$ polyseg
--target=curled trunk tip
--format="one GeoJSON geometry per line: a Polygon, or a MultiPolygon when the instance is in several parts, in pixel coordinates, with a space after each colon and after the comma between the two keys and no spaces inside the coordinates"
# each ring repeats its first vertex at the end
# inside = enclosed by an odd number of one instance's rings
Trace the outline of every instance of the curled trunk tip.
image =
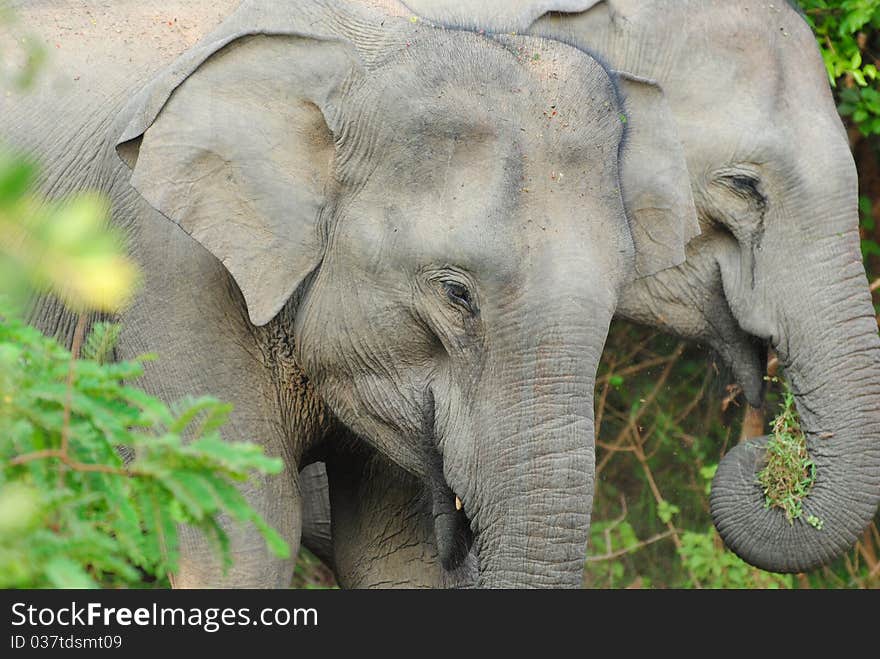
{"type": "Polygon", "coordinates": [[[817,467],[815,481],[809,493],[802,501],[802,513],[790,520],[782,509],[767,507],[758,474],[764,465],[769,438],[764,436],[738,445],[723,458],[714,478],[710,500],[711,512],[716,528],[727,546],[745,561],[761,569],[782,573],[792,573],[808,571],[829,563],[850,549],[873,518],[880,500],[880,482],[864,482],[857,477],[860,470],[852,468],[852,464],[841,464],[840,455],[833,461],[815,457],[817,467]]]}

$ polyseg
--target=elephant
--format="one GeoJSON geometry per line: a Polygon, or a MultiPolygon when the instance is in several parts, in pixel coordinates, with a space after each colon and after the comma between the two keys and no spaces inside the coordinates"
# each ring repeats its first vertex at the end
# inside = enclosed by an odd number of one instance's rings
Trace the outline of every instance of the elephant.
{"type": "MultiPolygon", "coordinates": [[[[235,406],[223,437],[257,441],[286,465],[283,475],[252,480],[241,487],[249,502],[297,553],[303,518],[299,472],[332,448],[382,457],[420,485],[428,501],[438,560],[451,572],[475,556],[478,587],[577,587],[589,530],[593,469],[593,390],[597,365],[621,289],[631,280],[683,262],[686,242],[699,231],[684,158],[670,113],[656,84],[635,76],[618,75],[582,49],[543,37],[492,34],[423,22],[395,0],[244,1],[217,24],[218,4],[212,1],[180,5],[167,25],[135,2],[99,4],[78,15],[45,3],[18,10],[65,54],[35,90],[0,99],[0,135],[46,163],[40,188],[51,197],[89,186],[105,192],[143,275],[143,285],[121,317],[122,330],[116,356],[126,360],[149,350],[159,354],[138,384],[165,401],[208,393],[235,406]],[[58,19],[76,27],[56,36],[58,19]]],[[[224,573],[205,539],[184,527],[175,587],[283,587],[290,584],[293,563],[270,554],[253,527],[228,526],[234,568],[224,573]]],[[[73,320],[56,299],[45,296],[34,302],[32,322],[69,342],[73,320]]]]}
{"type": "MultiPolygon", "coordinates": [[[[630,282],[621,293],[615,316],[710,346],[729,368],[751,405],[762,405],[768,348],[774,349],[793,393],[817,476],[799,518],[790,522],[779,508],[768,508],[755,474],[763,466],[768,436],[741,443],[723,457],[713,481],[710,502],[712,518],[725,544],[748,563],[775,573],[803,572],[828,563],[851,547],[876,513],[880,496],[880,346],[874,310],[861,257],[858,224],[857,172],[812,31],[792,4],[721,0],[488,0],[476,3],[453,0],[406,0],[406,5],[421,17],[499,33],[527,34],[556,39],[590,51],[614,69],[657,82],[670,106],[685,154],[701,231],[687,246],[685,263],[630,282]]],[[[356,587],[403,582],[417,587],[445,584],[430,537],[412,519],[418,515],[412,494],[419,487],[389,464],[381,466],[385,488],[371,482],[374,464],[351,483],[352,468],[335,475],[332,455],[327,458],[326,475],[310,466],[310,507],[322,503],[331,516],[332,532],[313,550],[336,569],[340,584],[356,587]],[[384,526],[358,526],[344,500],[335,500],[334,489],[361,492],[360,510],[385,510],[384,526]],[[400,538],[402,559],[391,550],[388,536],[400,538]]]]}

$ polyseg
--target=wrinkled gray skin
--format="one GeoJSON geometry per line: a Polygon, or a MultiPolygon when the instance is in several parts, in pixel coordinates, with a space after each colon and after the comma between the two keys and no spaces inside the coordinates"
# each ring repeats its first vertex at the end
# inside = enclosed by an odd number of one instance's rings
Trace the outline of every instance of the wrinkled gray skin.
{"type": "MultiPolygon", "coordinates": [[[[453,0],[411,0],[408,5],[420,14],[465,25],[475,15],[484,29],[550,36],[594,50],[613,68],[658,81],[671,107],[685,151],[702,234],[688,245],[686,264],[636,281],[623,292],[616,314],[711,346],[728,364],[751,404],[761,404],[767,345],[775,349],[793,390],[817,472],[816,484],[803,504],[803,517],[790,525],[779,509],[766,509],[755,475],[760,468],[767,437],[740,444],[723,459],[713,484],[711,507],[715,523],[726,544],[749,563],[774,572],[799,572],[825,564],[850,548],[876,512],[880,495],[880,358],[876,322],[859,250],[856,171],[813,36],[797,12],[782,2],[690,0],[547,2],[478,3],[483,9],[453,0]],[[804,520],[815,515],[824,525],[818,531],[804,520]],[[547,8],[580,13],[540,16],[547,8]]],[[[360,552],[338,548],[326,559],[336,566],[341,583],[354,586],[394,581],[403,570],[379,528],[362,536],[361,548],[382,547],[380,555],[364,550],[355,564],[340,559],[360,552]]],[[[382,500],[368,482],[358,487],[396,522],[385,525],[405,540],[410,556],[419,533],[401,492],[382,500]]],[[[422,575],[410,585],[443,584],[442,571],[424,559],[422,575]]],[[[353,535],[335,532],[347,517],[334,523],[334,544],[353,535]]]]}
{"type": "MultiPolygon", "coordinates": [[[[605,68],[577,48],[529,37],[496,37],[415,23],[394,2],[356,2],[247,3],[181,56],[200,27],[216,24],[216,2],[176,6],[179,24],[156,36],[155,15],[133,2],[96,5],[80,15],[51,3],[21,7],[24,25],[41,26],[43,37],[65,51],[36,92],[2,98],[0,134],[45,162],[42,189],[52,195],[94,185],[111,196],[115,221],[127,231],[146,280],[134,304],[124,314],[119,357],[158,351],[141,384],[164,400],[209,393],[236,405],[225,437],[257,440],[285,462],[285,474],[249,483],[244,493],[297,552],[302,518],[297,474],[309,461],[336,446],[401,467],[431,511],[426,531],[446,568],[462,565],[472,541],[481,587],[577,586],[588,536],[593,476],[593,390],[596,367],[620,290],[637,266],[642,273],[680,262],[696,218],[681,220],[692,207],[681,150],[635,118],[664,112],[656,87],[630,79],[632,128],[622,162],[618,158],[624,123],[617,90],[605,68]],[[646,218],[666,224],[660,240],[647,240],[635,228],[646,218]],[[646,159],[667,163],[658,177],[633,176],[646,159]]],[[[293,563],[270,556],[252,528],[230,528],[235,569],[224,577],[202,538],[185,531],[176,586],[286,586],[293,563]]],[[[69,340],[70,321],[52,300],[41,300],[32,316],[40,326],[69,340]]]]}

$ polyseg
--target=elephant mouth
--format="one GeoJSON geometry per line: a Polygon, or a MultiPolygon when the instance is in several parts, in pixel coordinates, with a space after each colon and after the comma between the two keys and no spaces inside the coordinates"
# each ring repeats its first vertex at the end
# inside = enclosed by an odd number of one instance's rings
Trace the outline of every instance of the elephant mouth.
{"type": "Polygon", "coordinates": [[[434,502],[433,508],[434,526],[438,552],[441,564],[445,570],[455,570],[463,564],[471,549],[474,539],[470,521],[460,500],[444,481],[445,487],[440,491],[433,492],[434,502]]]}
{"type": "Polygon", "coordinates": [[[473,544],[474,537],[471,528],[471,523],[461,499],[454,493],[444,474],[443,458],[439,451],[435,427],[435,402],[432,390],[428,390],[426,397],[426,411],[424,421],[424,451],[425,481],[431,502],[436,544],[439,558],[442,566],[447,572],[461,567],[468,555],[473,544]]]}
{"type": "Polygon", "coordinates": [[[735,338],[723,340],[720,346],[714,346],[716,352],[720,353],[723,363],[730,369],[732,378],[739,386],[747,402],[753,407],[762,407],[766,391],[766,379],[769,349],[771,345],[769,340],[761,338],[739,329],[735,338]]]}

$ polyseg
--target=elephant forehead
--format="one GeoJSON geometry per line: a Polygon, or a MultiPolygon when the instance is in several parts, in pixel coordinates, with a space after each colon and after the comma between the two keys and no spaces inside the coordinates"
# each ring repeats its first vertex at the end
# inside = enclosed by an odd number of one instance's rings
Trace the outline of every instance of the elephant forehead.
{"type": "Polygon", "coordinates": [[[348,115],[337,173],[351,195],[346,198],[336,234],[337,246],[367,270],[451,263],[504,278],[514,278],[525,257],[562,244],[577,245],[584,256],[596,250],[617,253],[627,226],[619,191],[617,153],[623,130],[616,89],[604,68],[582,52],[561,43],[534,38],[494,37],[451,30],[415,33],[391,60],[373,70],[352,93],[354,111],[348,115]]]}
{"type": "Polygon", "coordinates": [[[618,153],[625,123],[615,88],[604,69],[582,52],[553,41],[507,37],[506,44],[474,34],[456,33],[466,44],[441,57],[428,57],[428,47],[419,57],[383,67],[357,90],[342,133],[336,170],[340,179],[358,189],[378,184],[384,193],[421,196],[436,208],[439,196],[447,206],[476,198],[499,212],[508,212],[512,201],[523,202],[522,193],[578,188],[584,194],[598,190],[595,181],[617,193],[618,153]]]}
{"type": "MultiPolygon", "coordinates": [[[[345,204],[345,215],[339,219],[336,243],[352,264],[359,263],[366,271],[402,270],[411,272],[428,265],[456,265],[489,278],[511,282],[519,280],[525,264],[544,257],[539,255],[570,253],[581,255],[574,260],[593,264],[596,254],[618,255],[626,251],[627,223],[616,181],[609,167],[597,172],[559,167],[551,170],[513,152],[492,160],[467,151],[460,159],[453,148],[449,157],[440,158],[437,171],[407,178],[402,174],[373,180],[345,204]]],[[[604,259],[603,266],[613,267],[612,259],[604,259]]]]}
{"type": "Polygon", "coordinates": [[[670,99],[684,115],[728,113],[726,117],[719,117],[718,125],[733,124],[744,135],[761,126],[744,127],[750,120],[773,123],[776,130],[791,124],[791,115],[837,115],[828,90],[827,74],[810,27],[787,3],[738,3],[650,2],[642,8],[637,21],[650,44],[660,46],[664,26],[686,25],[671,47],[665,38],[662,45],[675,49],[662,61],[678,63],[644,73],[660,80],[670,99]]]}
{"type": "Polygon", "coordinates": [[[454,30],[428,30],[417,33],[383,65],[372,70],[358,92],[358,122],[365,115],[373,115],[388,132],[386,136],[392,141],[416,145],[437,139],[460,138],[478,140],[488,137],[522,142],[523,133],[534,141],[552,144],[559,153],[576,151],[590,145],[618,144],[622,136],[621,106],[616,89],[607,71],[587,53],[556,41],[531,37],[490,36],[454,30]]]}

